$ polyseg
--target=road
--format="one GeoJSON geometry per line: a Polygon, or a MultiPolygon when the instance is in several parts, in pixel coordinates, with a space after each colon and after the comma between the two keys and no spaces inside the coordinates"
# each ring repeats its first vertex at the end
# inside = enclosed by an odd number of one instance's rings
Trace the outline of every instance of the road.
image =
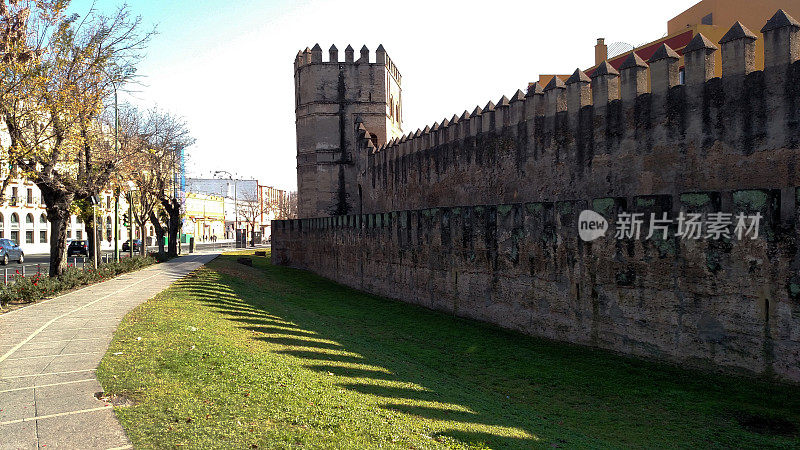
{"type": "MultiPolygon", "coordinates": [[[[48,254],[26,254],[24,264],[21,265],[14,261],[10,262],[8,266],[0,266],[0,282],[2,279],[2,272],[4,268],[8,269],[10,273],[13,273],[24,265],[26,273],[34,273],[39,269],[43,272],[47,272],[50,258],[48,254]]],[[[224,243],[202,243],[196,244],[197,250],[209,250],[217,248],[221,249],[232,248],[233,242],[226,242],[224,243]]],[[[113,250],[104,250],[100,253],[105,257],[111,258],[113,254],[113,250]]],[[[182,244],[183,253],[188,253],[188,244],[182,244]]],[[[157,251],[157,247],[149,247],[147,251],[157,251]]],[[[82,257],[77,257],[77,263],[82,264],[82,257]]],[[[74,257],[69,257],[69,263],[73,263],[74,257]]],[[[123,256],[128,255],[125,251],[123,256]]],[[[87,259],[87,264],[91,261],[87,259]]]]}
{"type": "MultiPolygon", "coordinates": [[[[26,266],[26,270],[29,270],[32,266],[41,265],[43,268],[43,272],[45,266],[49,265],[50,256],[46,254],[38,254],[30,255],[26,254],[24,260],[24,266],[26,266]]],[[[11,261],[7,267],[10,269],[12,268],[16,268],[20,266],[17,262],[11,261]]],[[[105,251],[101,251],[102,255],[113,255],[113,251],[105,251]]],[[[74,257],[70,257],[68,262],[72,263],[74,257]]],[[[77,257],[79,262],[82,261],[82,257],[77,257]]]]}

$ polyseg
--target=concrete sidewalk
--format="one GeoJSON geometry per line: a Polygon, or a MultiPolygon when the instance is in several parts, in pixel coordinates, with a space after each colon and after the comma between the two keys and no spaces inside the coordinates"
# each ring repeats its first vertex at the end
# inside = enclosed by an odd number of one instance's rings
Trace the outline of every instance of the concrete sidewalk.
{"type": "Polygon", "coordinates": [[[51,299],[0,316],[0,449],[79,448],[130,448],[130,444],[109,403],[99,400],[94,395],[103,390],[95,377],[95,370],[103,356],[120,321],[131,309],[154,296],[176,281],[214,258],[218,253],[188,255],[51,299]]]}

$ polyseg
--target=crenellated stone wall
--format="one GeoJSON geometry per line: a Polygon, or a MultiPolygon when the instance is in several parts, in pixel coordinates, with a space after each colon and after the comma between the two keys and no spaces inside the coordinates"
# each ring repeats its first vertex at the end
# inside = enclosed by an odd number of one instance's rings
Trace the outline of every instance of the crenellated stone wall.
{"type": "Polygon", "coordinates": [[[518,330],[528,334],[698,367],[717,368],[775,377],[800,384],[800,263],[797,252],[799,222],[794,218],[790,227],[782,225],[779,206],[789,201],[800,202],[800,191],[796,190],[785,200],[779,190],[743,190],[731,192],[692,192],[676,196],[646,196],[437,208],[273,222],[272,262],[312,271],[354,288],[518,330]],[[763,215],[759,239],[689,240],[676,237],[673,230],[668,240],[615,240],[613,236],[586,243],[577,237],[577,214],[588,207],[613,219],[617,211],[668,213],[677,201],[682,211],[705,212],[721,211],[722,196],[731,195],[731,211],[763,215]]]}
{"type": "Polygon", "coordinates": [[[665,45],[651,59],[649,65],[633,54],[618,73],[611,65],[602,65],[589,77],[579,70],[564,84],[556,76],[546,87],[534,85],[526,95],[519,91],[509,100],[505,96],[498,101],[394,140],[376,149],[363,139],[359,171],[363,213],[430,207],[646,194],[673,194],[693,190],[725,190],[751,188],[790,188],[800,184],[795,168],[800,132],[800,70],[797,30],[792,25],[766,32],[766,68],[762,71],[752,71],[754,55],[747,50],[754,45],[747,33],[728,33],[736,39],[722,43],[723,63],[733,60],[723,78],[709,78],[713,72],[715,46],[699,34],[686,48],[686,84],[679,84],[677,54],[665,45]]]}
{"type": "Polygon", "coordinates": [[[685,84],[680,84],[676,53],[664,45],[647,63],[634,54],[618,71],[604,63],[588,77],[578,69],[565,83],[558,79],[464,113],[376,147],[364,122],[352,124],[358,139],[357,181],[361,214],[282,221],[273,223],[273,262],[312,271],[355,288],[515,329],[529,334],[683,364],[742,371],[800,384],[800,259],[798,255],[800,184],[800,24],[780,10],[765,26],[765,70],[753,71],[754,35],[737,22],[717,46],[699,34],[685,49],[685,84]],[[673,225],[667,239],[615,239],[612,232],[591,243],[578,238],[577,216],[587,208],[604,215],[613,231],[618,212],[668,213],[673,219],[681,213],[759,213],[763,218],[759,239],[680,239],[673,225]],[[716,51],[722,51],[723,78],[712,78],[716,51]]]}

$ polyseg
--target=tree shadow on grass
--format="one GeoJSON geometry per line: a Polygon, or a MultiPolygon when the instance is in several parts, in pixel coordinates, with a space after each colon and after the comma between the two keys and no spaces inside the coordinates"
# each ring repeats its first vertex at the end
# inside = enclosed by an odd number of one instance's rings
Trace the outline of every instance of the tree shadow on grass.
{"type": "MultiPolygon", "coordinates": [[[[312,336],[298,337],[300,336],[294,338],[284,337],[257,338],[257,339],[266,341],[271,343],[288,347],[302,347],[306,348],[311,347],[317,349],[322,349],[337,350],[341,351],[346,350],[340,344],[323,342],[313,341],[308,340],[312,336]]],[[[249,330],[252,327],[248,327],[249,330]]]]}
{"type": "Polygon", "coordinates": [[[439,420],[447,421],[456,420],[466,422],[470,422],[478,419],[478,414],[469,411],[457,410],[446,408],[425,406],[413,405],[391,403],[387,403],[381,406],[387,409],[407,414],[439,420]]]}
{"type": "Polygon", "coordinates": [[[319,335],[315,332],[305,330],[298,328],[291,328],[278,325],[266,325],[262,326],[257,324],[264,322],[260,322],[256,319],[248,319],[244,320],[240,319],[232,319],[238,322],[253,324],[255,326],[247,327],[247,329],[255,332],[267,334],[276,334],[291,335],[311,337],[318,337],[319,335]]]}
{"type": "Polygon", "coordinates": [[[363,357],[357,356],[347,356],[338,354],[321,352],[313,350],[279,350],[274,353],[287,355],[307,361],[304,365],[314,361],[327,361],[354,364],[370,364],[363,357]]]}
{"type": "MultiPolygon", "coordinates": [[[[313,328],[312,324],[298,323],[266,311],[259,306],[235,298],[249,298],[236,283],[225,283],[224,278],[216,278],[214,289],[205,289],[196,287],[207,283],[197,279],[188,279],[183,282],[184,286],[194,297],[235,322],[242,324],[242,328],[264,334],[253,338],[280,347],[273,352],[299,359],[304,367],[320,373],[332,374],[347,380],[359,380],[363,382],[340,382],[336,384],[343,389],[386,400],[384,408],[399,413],[439,421],[438,417],[422,407],[406,411],[388,406],[406,402],[445,405],[456,405],[459,410],[486,410],[486,405],[469,405],[470,395],[443,394],[427,387],[423,376],[397,376],[392,365],[400,363],[389,357],[385,360],[363,357],[361,348],[335,343],[335,337],[326,335],[326,328],[313,328]],[[380,383],[398,383],[414,387],[387,386],[380,383]],[[319,338],[330,342],[318,342],[319,338]]],[[[502,418],[491,418],[485,413],[474,412],[468,415],[469,421],[464,423],[463,429],[458,423],[459,415],[449,418],[448,423],[438,427],[444,433],[468,432],[475,428],[489,430],[475,435],[490,435],[497,446],[510,448],[528,447],[536,442],[534,433],[519,423],[505,423],[502,418]],[[493,435],[490,430],[498,425],[502,428],[501,434],[493,435]],[[503,432],[515,436],[502,436],[503,432]]],[[[478,441],[467,440],[463,443],[473,443],[478,441]]]]}
{"type": "Polygon", "coordinates": [[[353,391],[372,396],[381,397],[388,399],[395,399],[416,400],[426,402],[443,402],[447,403],[441,394],[433,390],[419,389],[370,384],[352,383],[341,383],[340,386],[353,391]]]}
{"type": "MultiPolygon", "coordinates": [[[[508,366],[508,372],[484,365],[495,344],[512,345],[533,340],[472,322],[356,292],[310,274],[283,268],[262,267],[263,284],[236,279],[229,267],[224,276],[211,272],[185,282],[197,299],[258,335],[252,338],[278,346],[273,352],[297,358],[305,368],[345,378],[336,384],[347,390],[384,400],[380,403],[385,410],[430,420],[436,435],[475,445],[485,444],[493,447],[524,448],[536,445],[600,445],[626,442],[622,435],[598,435],[595,427],[589,436],[580,425],[598,413],[597,423],[617,422],[616,409],[632,409],[613,405],[635,399],[648,408],[647,399],[652,397],[658,413],[663,394],[687,396],[690,408],[695,397],[705,397],[696,407],[717,408],[726,402],[717,398],[731,394],[730,382],[722,389],[715,378],[653,364],[559,344],[524,344],[518,356],[530,366],[516,361],[494,361],[508,366]],[[423,332],[444,324],[454,330],[441,341],[429,340],[414,352],[404,352],[404,345],[419,345],[415,329],[423,332]],[[619,383],[645,383],[643,388],[620,389],[619,383]],[[385,319],[397,314],[405,326],[397,327],[385,319]],[[572,427],[563,427],[563,414],[574,414],[572,427]],[[501,380],[487,378],[486,374],[499,374],[501,380]]],[[[631,443],[641,444],[650,432],[639,423],[620,423],[619,427],[639,427],[631,443]]],[[[773,389],[764,395],[772,402],[783,397],[773,389]]],[[[743,388],[732,396],[752,401],[743,388]]],[[[222,258],[210,266],[233,263],[222,258]]],[[[717,412],[708,422],[722,419],[717,412]]]]}
{"type": "Polygon", "coordinates": [[[370,369],[359,367],[352,367],[327,364],[306,364],[305,367],[318,372],[329,373],[340,377],[363,378],[369,378],[379,380],[392,380],[396,378],[393,374],[389,373],[385,370],[370,369]]]}
{"type": "MultiPolygon", "coordinates": [[[[432,433],[432,437],[436,438],[441,437],[447,437],[460,442],[469,443],[477,447],[496,448],[516,448],[525,449],[538,444],[532,444],[530,440],[510,437],[506,436],[499,436],[495,434],[482,432],[474,432],[454,430],[439,432],[432,433]]],[[[567,440],[558,439],[549,446],[555,449],[567,444],[567,440]]],[[[539,443],[538,446],[544,446],[539,443]]]]}

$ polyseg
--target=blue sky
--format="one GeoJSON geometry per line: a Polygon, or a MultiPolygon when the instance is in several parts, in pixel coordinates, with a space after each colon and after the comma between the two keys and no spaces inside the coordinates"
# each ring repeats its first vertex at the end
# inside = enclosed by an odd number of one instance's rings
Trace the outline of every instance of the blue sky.
{"type": "MultiPolygon", "coordinates": [[[[593,65],[596,38],[605,37],[607,43],[621,41],[639,45],[665,35],[667,20],[694,4],[697,0],[675,0],[671,2],[644,2],[640,0],[506,1],[402,1],[312,0],[290,1],[139,0],[128,3],[133,13],[141,15],[148,28],[157,24],[159,33],[152,41],[140,71],[145,86],[138,87],[132,101],[145,107],[155,105],[186,118],[198,142],[190,150],[189,173],[207,175],[214,170],[228,170],[244,177],[256,177],[260,183],[290,190],[296,186],[293,61],[297,51],[318,42],[326,50],[333,42],[342,52],[349,42],[356,50],[366,43],[372,54],[381,42],[403,75],[404,131],[409,132],[511,94],[544,73],[566,73],[593,65]]],[[[99,11],[113,11],[121,2],[113,0],[97,0],[94,4],[99,11]]],[[[93,2],[81,0],[72,3],[71,10],[84,14],[93,2]]]]}

